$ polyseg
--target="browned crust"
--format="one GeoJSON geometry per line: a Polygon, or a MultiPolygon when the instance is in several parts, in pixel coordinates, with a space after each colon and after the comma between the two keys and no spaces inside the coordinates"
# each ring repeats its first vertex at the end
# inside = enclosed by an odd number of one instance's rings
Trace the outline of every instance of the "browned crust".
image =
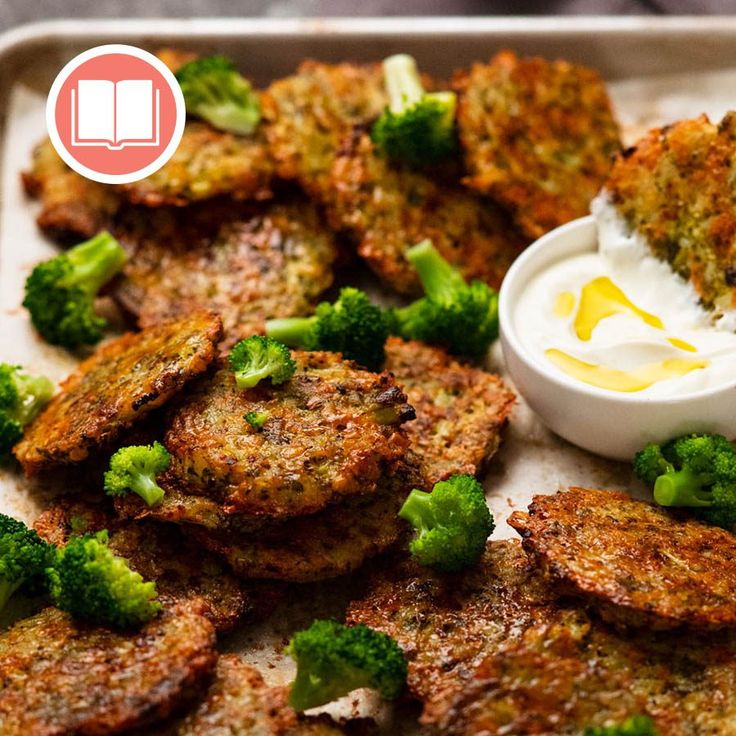
{"type": "Polygon", "coordinates": [[[515,394],[507,388],[498,376],[458,362],[443,350],[414,341],[407,341],[392,337],[386,342],[386,360],[385,369],[393,373],[399,385],[405,392],[416,413],[416,419],[405,425],[411,448],[420,461],[420,469],[426,487],[430,488],[437,482],[455,474],[478,475],[499,447],[502,433],[515,401],[515,394]]]}
{"type": "Polygon", "coordinates": [[[459,94],[458,125],[469,175],[465,182],[472,188],[489,195],[511,211],[516,223],[529,238],[536,238],[559,225],[588,213],[589,203],[601,187],[611,167],[613,157],[621,148],[619,132],[604,83],[596,71],[564,61],[549,61],[539,58],[520,58],[508,50],[499,53],[487,64],[476,63],[470,69],[456,74],[455,87],[459,94]]]}
{"type": "Polygon", "coordinates": [[[3,736],[99,736],[118,733],[162,720],[194,695],[216,664],[214,631],[208,620],[189,608],[168,609],[137,632],[119,632],[77,624],[66,613],[49,608],[31,618],[21,621],[0,636],[0,720],[3,736]]]}
{"type": "Polygon", "coordinates": [[[139,333],[128,333],[103,345],[61,384],[61,389],[27,430],[13,451],[27,475],[32,476],[59,466],[78,464],[96,450],[107,447],[126,429],[169,400],[192,378],[202,373],[217,356],[217,344],[223,331],[220,318],[209,312],[199,312],[179,321],[150,328],[139,333]]]}
{"type": "Polygon", "coordinates": [[[699,628],[715,628],[736,625],[736,537],[722,529],[691,520],[680,521],[659,506],[632,499],[625,493],[577,488],[551,495],[536,495],[529,507],[529,513],[515,512],[507,521],[522,535],[524,548],[561,591],[582,597],[616,622],[657,629],[686,625],[699,628]]]}
{"type": "Polygon", "coordinates": [[[267,380],[250,390],[238,390],[230,367],[225,365],[212,377],[198,383],[178,405],[171,418],[164,442],[173,456],[169,477],[186,493],[205,495],[218,501],[226,514],[268,518],[281,518],[315,512],[349,496],[373,493],[382,477],[391,473],[404,456],[409,444],[401,424],[414,414],[390,373],[370,373],[332,353],[292,353],[298,368],[292,379],[276,388],[267,380]],[[243,416],[250,411],[268,413],[268,419],[260,431],[251,427],[243,416]],[[378,416],[389,415],[388,423],[379,423],[378,416]]]}

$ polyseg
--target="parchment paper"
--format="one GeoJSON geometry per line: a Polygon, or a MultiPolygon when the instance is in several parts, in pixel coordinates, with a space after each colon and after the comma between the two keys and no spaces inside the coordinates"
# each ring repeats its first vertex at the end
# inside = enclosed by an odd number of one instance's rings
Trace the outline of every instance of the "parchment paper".
{"type": "MultiPolygon", "coordinates": [[[[18,181],[19,172],[27,167],[32,146],[45,135],[44,97],[18,84],[11,94],[5,143],[2,190],[5,194],[0,212],[0,361],[16,362],[58,380],[70,373],[77,361],[64,351],[46,345],[34,336],[21,304],[23,283],[31,267],[40,259],[53,255],[56,249],[41,237],[34,222],[38,206],[24,197],[18,181]]],[[[547,430],[519,397],[502,449],[493,461],[485,483],[489,503],[497,523],[494,539],[516,535],[504,522],[513,509],[525,508],[534,493],[551,493],[563,486],[576,485],[614,489],[628,489],[636,495],[647,495],[643,488],[635,482],[628,467],[595,457],[566,443],[547,430]]],[[[650,127],[706,112],[716,121],[734,104],[733,93],[736,70],[620,81],[609,86],[628,145],[650,127]]],[[[247,659],[260,667],[268,681],[275,683],[288,682],[293,673],[290,661],[280,654],[291,632],[308,625],[315,616],[339,616],[349,594],[349,585],[341,581],[295,589],[268,623],[244,628],[224,641],[223,648],[241,651],[247,659]]],[[[31,522],[39,511],[38,494],[16,475],[0,469],[0,510],[31,522]]],[[[369,714],[378,717],[386,733],[411,733],[405,712],[396,713],[370,696],[347,698],[328,709],[336,715],[369,714]]],[[[487,369],[506,374],[499,344],[492,351],[487,369]]]]}

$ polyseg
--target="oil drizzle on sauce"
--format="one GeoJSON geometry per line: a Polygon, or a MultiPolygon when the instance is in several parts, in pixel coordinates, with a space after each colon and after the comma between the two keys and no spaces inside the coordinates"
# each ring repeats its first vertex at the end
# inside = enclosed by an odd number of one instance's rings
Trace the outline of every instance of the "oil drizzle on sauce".
{"type": "Polygon", "coordinates": [[[635,392],[643,390],[657,382],[683,376],[695,370],[706,368],[710,361],[702,360],[672,358],[660,362],[647,364],[628,372],[601,365],[587,363],[557,349],[548,349],[544,353],[556,366],[572,377],[588,384],[600,388],[622,392],[635,392]]]}
{"type": "Polygon", "coordinates": [[[565,291],[558,294],[553,307],[553,312],[556,317],[564,318],[571,315],[575,306],[575,297],[573,293],[569,291],[565,291]]]}

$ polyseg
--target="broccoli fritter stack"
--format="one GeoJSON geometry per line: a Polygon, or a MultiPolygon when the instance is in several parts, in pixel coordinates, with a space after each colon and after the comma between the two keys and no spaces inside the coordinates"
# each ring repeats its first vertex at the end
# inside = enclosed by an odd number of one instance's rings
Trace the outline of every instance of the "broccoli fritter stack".
{"type": "Polygon", "coordinates": [[[670,264],[673,270],[692,283],[705,308],[718,311],[736,307],[736,211],[734,207],[734,176],[736,172],[736,113],[728,113],[717,126],[705,116],[679,122],[665,128],[651,130],[640,142],[619,154],[603,191],[631,230],[640,234],[656,257],[670,264]]]}
{"type": "Polygon", "coordinates": [[[604,84],[596,71],[562,61],[549,61],[539,58],[520,58],[510,51],[502,51],[487,64],[475,63],[469,71],[456,73],[455,86],[459,94],[458,127],[469,175],[466,182],[470,187],[488,195],[510,211],[516,223],[527,237],[535,238],[568,221],[588,214],[589,204],[610,171],[613,157],[621,148],[618,128],[604,84]]]}

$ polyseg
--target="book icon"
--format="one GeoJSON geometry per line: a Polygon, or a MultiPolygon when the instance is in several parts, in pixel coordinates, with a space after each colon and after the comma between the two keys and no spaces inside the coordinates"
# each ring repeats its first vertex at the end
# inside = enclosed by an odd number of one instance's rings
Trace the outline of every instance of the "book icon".
{"type": "Polygon", "coordinates": [[[71,91],[71,146],[104,146],[111,150],[120,150],[126,147],[159,147],[160,125],[159,121],[160,101],[160,89],[154,89],[153,82],[145,79],[112,81],[108,80],[86,80],[80,79],[71,91]]]}

